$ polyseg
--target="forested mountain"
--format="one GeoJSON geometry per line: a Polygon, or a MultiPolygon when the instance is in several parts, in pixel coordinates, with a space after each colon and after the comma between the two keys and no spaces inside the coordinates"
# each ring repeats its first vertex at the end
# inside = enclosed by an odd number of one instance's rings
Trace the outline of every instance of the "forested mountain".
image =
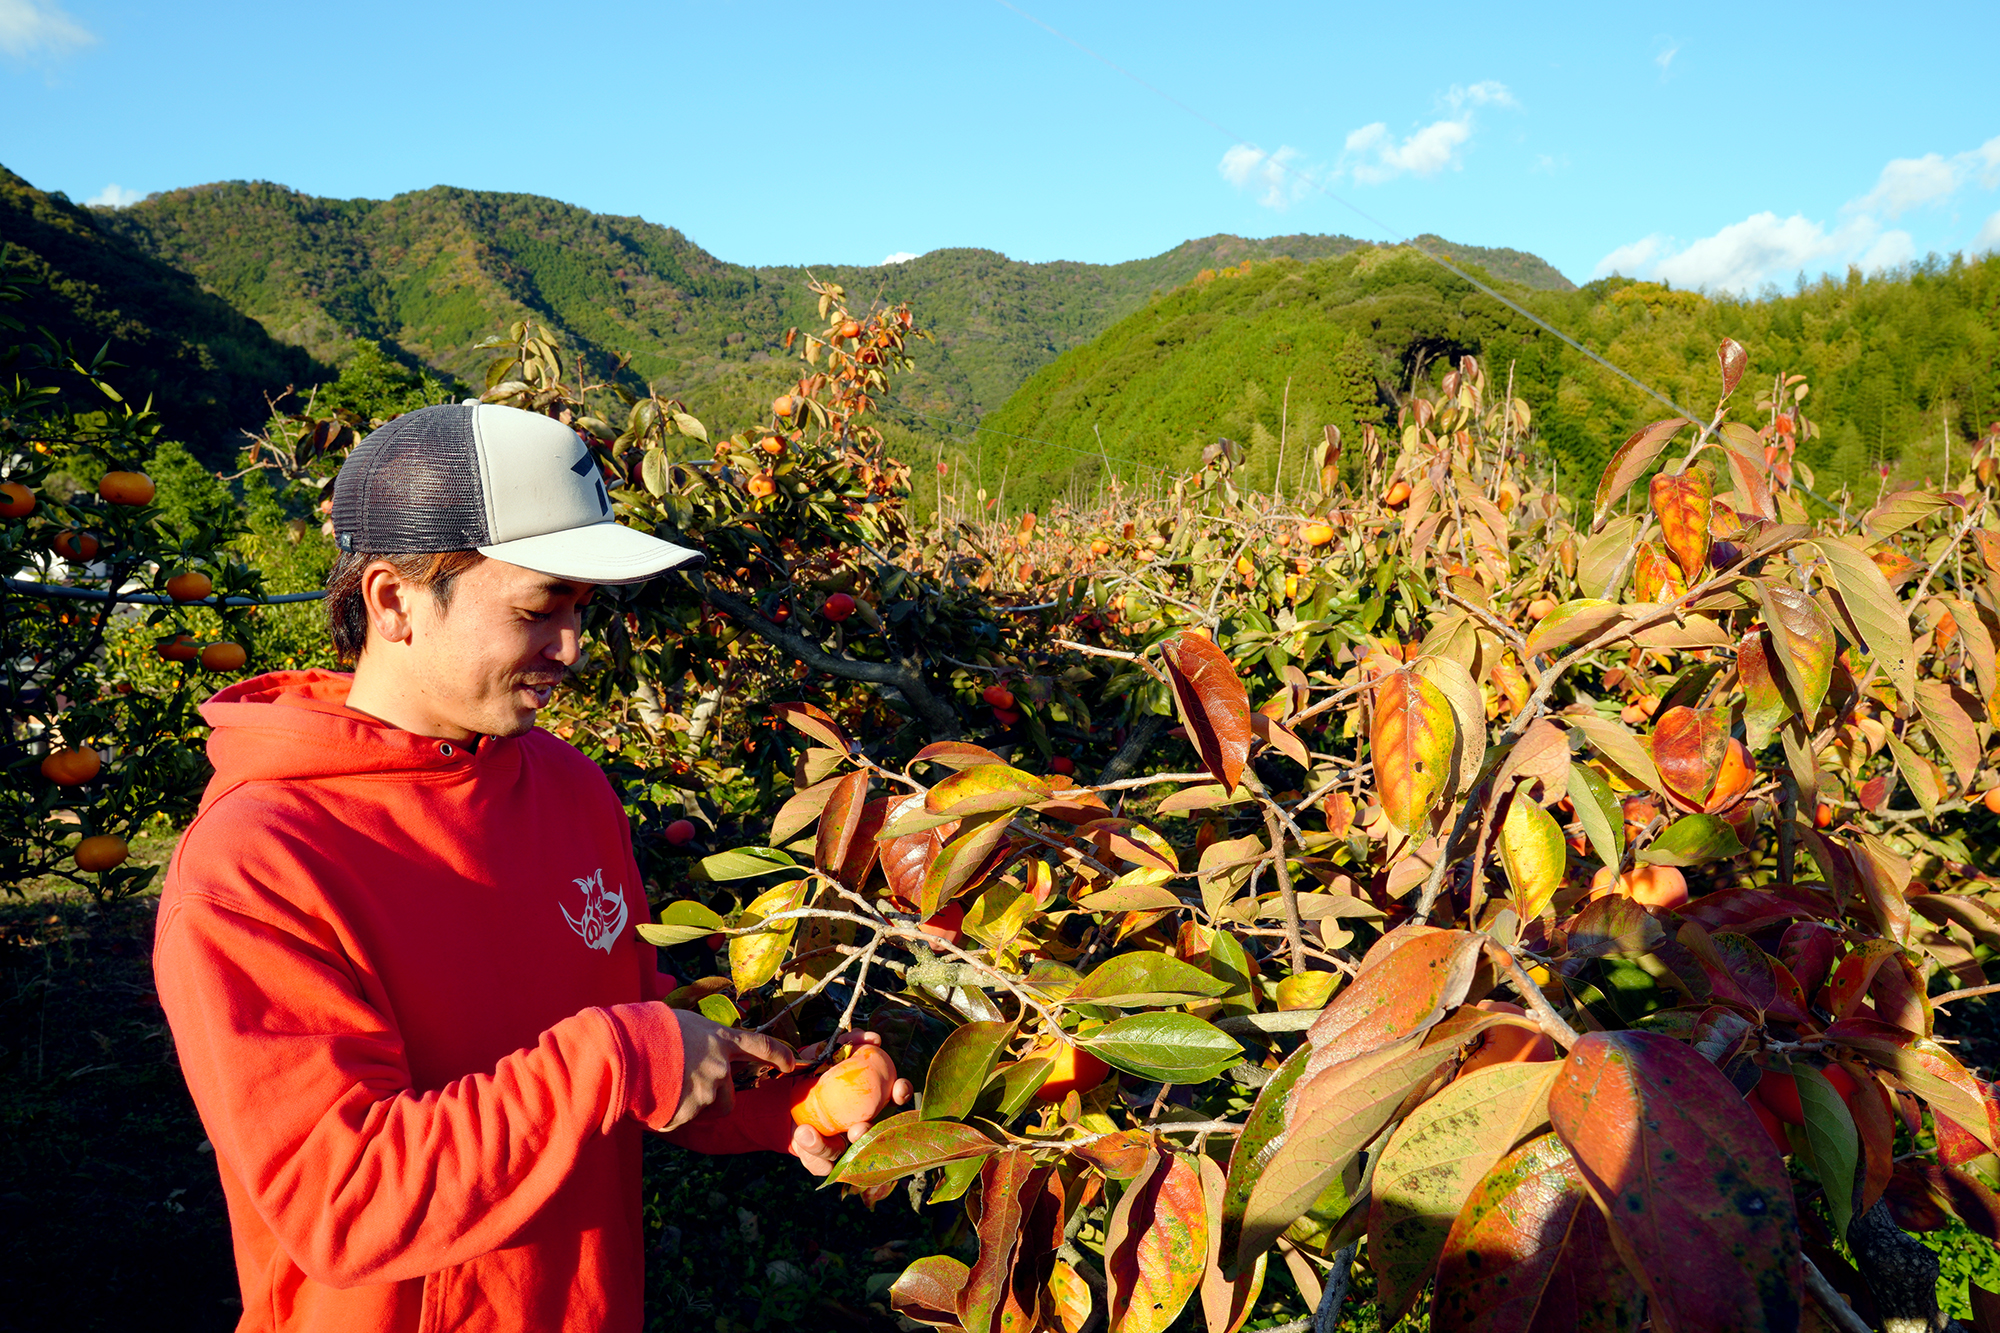
{"type": "MultiPolygon", "coordinates": [[[[1533,406],[1566,490],[1592,488],[1610,452],[1632,429],[1669,411],[1452,274],[1406,249],[1370,249],[1309,263],[1282,259],[1189,284],[1132,314],[1090,344],[1069,350],[1032,376],[959,452],[972,479],[1018,509],[1079,488],[1086,493],[1112,472],[1129,482],[1190,465],[1217,435],[1249,445],[1247,476],[1270,486],[1284,441],[1286,485],[1296,488],[1308,448],[1329,422],[1349,432],[1362,422],[1394,423],[1396,395],[1419,365],[1474,352],[1533,406]]],[[[1748,346],[1753,368],[1731,410],[1752,421],[1758,384],[1779,372],[1806,374],[1813,390],[1806,409],[1822,432],[1800,450],[1828,492],[1843,482],[1876,489],[1875,464],[1888,462],[1899,481],[1942,480],[1948,446],[1962,467],[1969,443],[2000,415],[2000,255],[1976,260],[1932,260],[1901,273],[1823,281],[1786,296],[1755,300],[1712,299],[1651,284],[1611,278],[1568,293],[1498,284],[1517,301],[1688,408],[1705,413],[1715,400],[1714,347],[1726,335],[1748,346]]]]}
{"type": "MultiPolygon", "coordinates": [[[[482,361],[471,345],[515,317],[533,313],[603,365],[613,352],[629,352],[636,374],[686,398],[698,414],[729,421],[766,396],[790,369],[771,363],[786,327],[811,320],[804,267],[749,267],[723,262],[672,229],[638,219],[602,215],[536,196],[437,187],[384,201],[320,199],[270,184],[234,182],[170,191],[123,210],[96,209],[98,223],[146,253],[193,275],[282,339],[329,361],[340,361],[355,336],[377,340],[438,368],[473,379],[482,361]]],[[[991,251],[950,248],[891,266],[814,265],[813,274],[843,283],[858,300],[911,301],[939,339],[902,395],[913,409],[962,428],[1001,404],[1034,369],[1204,270],[1285,255],[1307,260],[1350,252],[1364,244],[1349,237],[1304,235],[1260,240],[1215,236],[1185,243],[1162,255],[1115,265],[1016,262],[991,251]]],[[[1566,290],[1571,284],[1543,261],[1519,252],[1438,245],[1535,286],[1566,290]]]]}
{"type": "Polygon", "coordinates": [[[101,216],[38,189],[0,166],[0,242],[35,280],[25,301],[7,310],[31,329],[42,328],[71,344],[86,361],[109,340],[112,357],[126,367],[113,373],[117,384],[137,402],[152,394],[170,428],[189,439],[233,441],[237,427],[261,422],[266,415],[264,393],[325,378],[332,373],[303,349],[280,340],[187,273],[107,234],[101,216]]]}

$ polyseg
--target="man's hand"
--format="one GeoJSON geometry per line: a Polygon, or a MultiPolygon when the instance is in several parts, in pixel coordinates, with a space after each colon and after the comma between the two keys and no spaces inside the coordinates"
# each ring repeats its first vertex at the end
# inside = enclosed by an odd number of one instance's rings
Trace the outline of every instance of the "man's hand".
{"type": "MultiPolygon", "coordinates": [[[[849,1127],[845,1135],[825,1137],[809,1125],[800,1125],[795,1129],[789,1149],[812,1175],[823,1177],[830,1173],[835,1163],[851,1142],[859,1140],[870,1127],[866,1123],[849,1127]]],[[[891,1087],[891,1100],[894,1105],[906,1105],[913,1096],[913,1086],[908,1079],[899,1078],[891,1087]]],[[[842,1046],[865,1044],[880,1046],[882,1040],[877,1032],[848,1033],[841,1041],[842,1046]]]]}
{"type": "Polygon", "coordinates": [[[733,1067],[738,1064],[757,1063],[768,1065],[783,1073],[792,1071],[797,1059],[787,1044],[760,1034],[720,1025],[693,1011],[675,1009],[674,1014],[680,1025],[683,1059],[681,1099],[671,1120],[662,1128],[671,1130],[703,1115],[728,1115],[734,1104],[733,1067]]]}

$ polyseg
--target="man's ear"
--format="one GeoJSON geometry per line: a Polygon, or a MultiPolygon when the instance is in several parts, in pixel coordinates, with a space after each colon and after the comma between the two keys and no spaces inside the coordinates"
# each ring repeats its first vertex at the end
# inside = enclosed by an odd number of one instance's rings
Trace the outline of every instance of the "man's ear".
{"type": "Polygon", "coordinates": [[[422,591],[412,584],[387,561],[377,561],[366,567],[360,577],[361,598],[368,618],[369,638],[391,643],[408,643],[414,638],[414,626],[411,612],[414,599],[422,591]]]}

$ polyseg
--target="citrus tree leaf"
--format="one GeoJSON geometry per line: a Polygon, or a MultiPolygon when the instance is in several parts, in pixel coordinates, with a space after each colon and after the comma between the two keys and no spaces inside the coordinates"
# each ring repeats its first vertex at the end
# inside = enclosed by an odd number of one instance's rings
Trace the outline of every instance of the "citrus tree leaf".
{"type": "Polygon", "coordinates": [[[1651,1031],[1586,1032],[1565,1060],[1549,1102],[1551,1122],[1605,1215],[1659,1315],[1674,1329],[1731,1330],[1793,1330],[1799,1325],[1803,1281],[1794,1204],[1786,1167],[1745,1100],[1715,1066],[1684,1043],[1651,1031]]]}
{"type": "Polygon", "coordinates": [[[1676,866],[1696,866],[1738,855],[1745,850],[1733,827],[1718,816],[1707,814],[1692,814],[1677,820],[1637,854],[1642,863],[1676,866]]]}
{"type": "Polygon", "coordinates": [[[725,930],[727,925],[720,916],[703,904],[692,900],[678,900],[668,904],[660,913],[659,924],[641,923],[636,930],[642,938],[659,947],[670,947],[725,930]]]}
{"type": "Polygon", "coordinates": [[[1829,687],[1837,644],[1834,628],[1812,598],[1791,584],[1772,579],[1759,579],[1755,583],[1777,663],[1790,690],[1790,702],[1807,723],[1813,722],[1829,687]]]}
{"type": "Polygon", "coordinates": [[[1650,501],[1661,526],[1663,540],[1690,587],[1706,571],[1711,540],[1710,527],[1713,492],[1712,478],[1705,468],[1691,467],[1677,474],[1658,473],[1650,482],[1650,501]]]}
{"type": "Polygon", "coordinates": [[[1517,788],[1503,818],[1499,836],[1500,850],[1513,893],[1513,903],[1523,922],[1537,919],[1549,905],[1562,882],[1568,859],[1560,825],[1521,788],[1517,788]]]}
{"type": "Polygon", "coordinates": [[[1119,1018],[1077,1043],[1114,1067],[1152,1081],[1185,1084],[1202,1083],[1244,1059],[1241,1044],[1211,1024],[1190,1014],[1174,1012],[1146,1012],[1119,1018]]]}
{"type": "Polygon", "coordinates": [[[1571,764],[1569,771],[1567,793],[1592,849],[1602,864],[1614,867],[1621,865],[1624,849],[1624,823],[1619,803],[1608,782],[1594,770],[1582,764],[1571,764]]]}
{"type": "Polygon", "coordinates": [[[1114,956],[1095,968],[1069,995],[1066,1001],[1128,1008],[1178,1005],[1220,996],[1230,991],[1230,983],[1215,977],[1179,959],[1158,951],[1136,951],[1114,956]]]}
{"type": "Polygon", "coordinates": [[[838,1160],[824,1184],[849,1184],[863,1188],[883,1184],[944,1163],[997,1152],[1000,1146],[973,1127],[955,1121],[921,1120],[915,1111],[906,1111],[875,1122],[838,1160]]]}
{"type": "Polygon", "coordinates": [[[1504,1158],[1480,1179],[1451,1225],[1437,1267],[1430,1327],[1444,1333],[1626,1333],[1638,1327],[1643,1307],[1642,1290],[1619,1257],[1604,1217],[1590,1197],[1572,1156],[1553,1133],[1530,1140],[1504,1158]]]}
{"type": "MultiPolygon", "coordinates": [[[[1633,434],[1614,453],[1600,481],[1595,497],[1593,530],[1601,528],[1610,509],[1644,473],[1678,431],[1690,423],[1687,418],[1676,417],[1651,423],[1633,434]]],[[[1628,539],[1625,550],[1631,549],[1628,539]]]]}
{"type": "Polygon", "coordinates": [[[1165,1333],[1197,1289],[1206,1265],[1208,1246],[1207,1208],[1197,1171],[1181,1153],[1158,1153],[1156,1163],[1127,1186],[1110,1218],[1104,1246],[1110,1326],[1114,1333],[1165,1333]]]}
{"type": "Polygon", "coordinates": [[[1394,1132],[1375,1167],[1368,1214],[1368,1254],[1376,1276],[1381,1324],[1392,1327],[1409,1310],[1431,1276],[1455,1220],[1474,1189],[1516,1144],[1547,1121],[1546,1100],[1560,1065],[1554,1061],[1494,1065],[1459,1077],[1416,1109],[1394,1132]]]}
{"type": "Polygon", "coordinates": [[[1436,686],[1406,668],[1385,675],[1377,685],[1371,747],[1378,797],[1388,820],[1405,834],[1414,834],[1424,823],[1434,803],[1454,776],[1456,725],[1450,702],[1436,686]]]}
{"type": "Polygon", "coordinates": [[[1914,651],[1907,612],[1882,573],[1860,542],[1854,538],[1821,537],[1812,544],[1825,560],[1833,582],[1863,644],[1902,697],[1909,698],[1915,694],[1916,673],[1914,651]]]}
{"type": "Polygon", "coordinates": [[[929,789],[925,804],[930,813],[954,817],[963,817],[1011,810],[1050,799],[1052,789],[1040,778],[1004,764],[979,764],[959,771],[929,789]]]}
{"type": "Polygon", "coordinates": [[[1177,708],[1205,768],[1229,789],[1236,788],[1248,757],[1253,732],[1247,696],[1243,685],[1227,655],[1209,639],[1188,631],[1163,641],[1161,648],[1177,708]]]}
{"type": "Polygon", "coordinates": [[[1805,1145],[1810,1164],[1823,1187],[1826,1202],[1836,1224],[1835,1235],[1846,1236],[1852,1217],[1852,1195],[1860,1153],[1858,1130],[1850,1110],[1830,1081],[1817,1069],[1802,1063],[1791,1068],[1805,1124],[1805,1145]]]}
{"type": "Polygon", "coordinates": [[[962,1024],[946,1036],[932,1060],[923,1084],[920,1114],[922,1120],[957,1120],[970,1113],[993,1071],[1002,1050],[1015,1031],[1012,1024],[1000,1022],[971,1022],[962,1024]]]}
{"type": "Polygon", "coordinates": [[[904,1270],[889,1288],[890,1307],[894,1313],[912,1321],[943,1329],[958,1329],[957,1301],[969,1274],[967,1265],[948,1255],[935,1255],[921,1258],[904,1270]]]}

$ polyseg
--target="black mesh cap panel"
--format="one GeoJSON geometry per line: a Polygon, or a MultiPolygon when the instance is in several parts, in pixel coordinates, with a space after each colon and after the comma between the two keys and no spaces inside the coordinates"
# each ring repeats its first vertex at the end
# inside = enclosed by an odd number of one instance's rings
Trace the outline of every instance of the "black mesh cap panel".
{"type": "Polygon", "coordinates": [[[362,551],[371,554],[429,553],[468,550],[490,543],[474,431],[474,406],[446,405],[421,409],[398,417],[370,435],[347,457],[335,481],[333,520],[337,545],[344,552],[362,551]]]}

